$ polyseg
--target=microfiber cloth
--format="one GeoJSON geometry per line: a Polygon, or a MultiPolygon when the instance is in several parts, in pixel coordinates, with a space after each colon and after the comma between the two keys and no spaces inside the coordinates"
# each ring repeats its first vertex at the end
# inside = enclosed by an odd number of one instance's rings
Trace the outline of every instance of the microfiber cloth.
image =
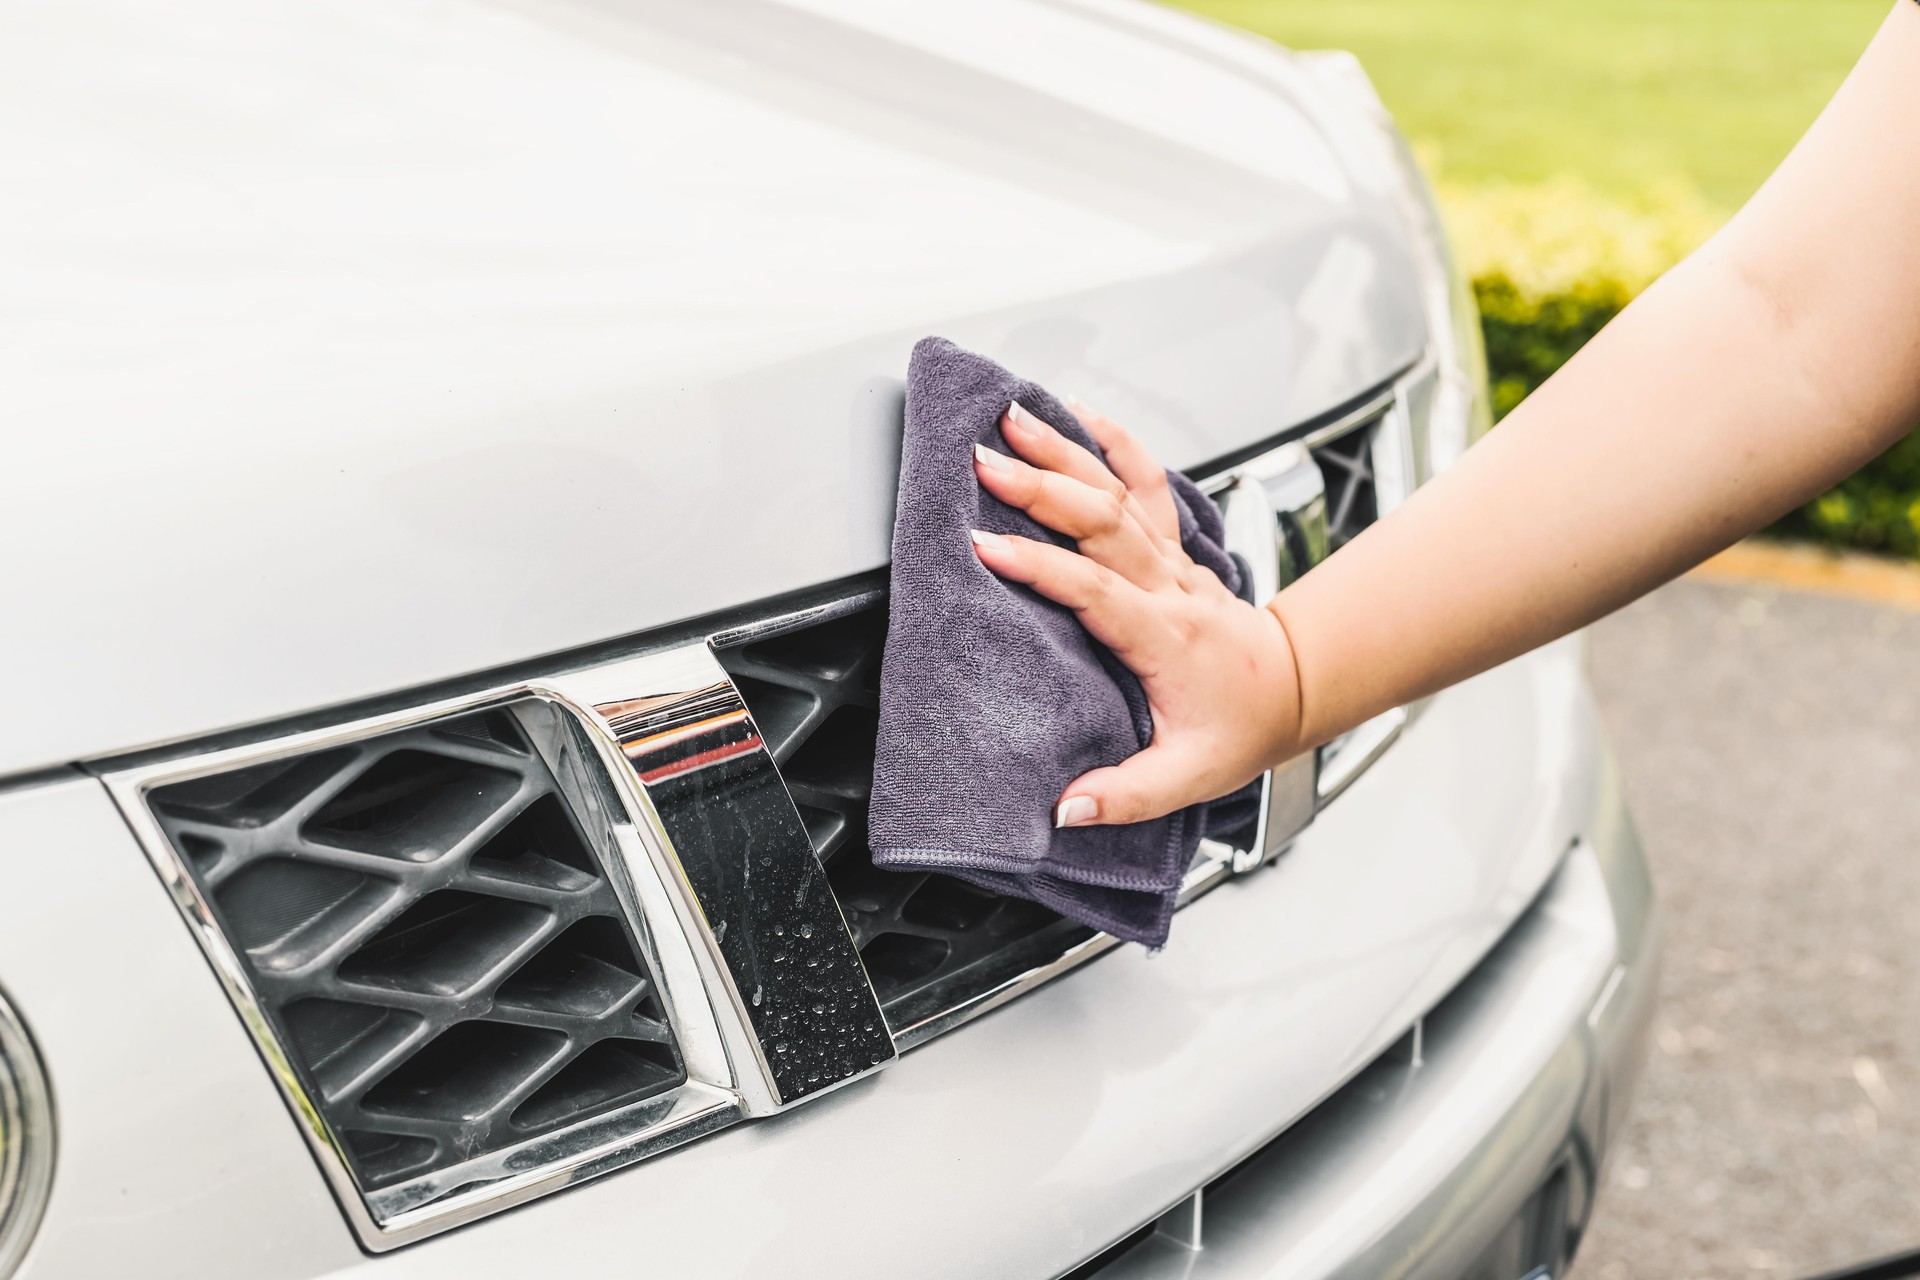
{"type": "MultiPolygon", "coordinates": [[[[1098,929],[1157,948],[1166,942],[1180,884],[1202,837],[1251,822],[1255,788],[1144,823],[1054,829],[1053,808],[1066,784],[1089,770],[1118,763],[1149,745],[1153,726],[1142,685],[1066,608],[989,572],[972,551],[970,528],[1075,545],[983,491],[973,468],[974,444],[1011,454],[998,425],[1013,400],[1100,457],[1102,452],[1073,414],[1040,387],[942,338],[917,343],[910,360],[869,834],[874,863],[893,869],[941,871],[998,893],[1025,897],[1098,929]]],[[[1186,477],[1169,471],[1186,551],[1237,591],[1241,574],[1225,548],[1220,512],[1186,477]]]]}

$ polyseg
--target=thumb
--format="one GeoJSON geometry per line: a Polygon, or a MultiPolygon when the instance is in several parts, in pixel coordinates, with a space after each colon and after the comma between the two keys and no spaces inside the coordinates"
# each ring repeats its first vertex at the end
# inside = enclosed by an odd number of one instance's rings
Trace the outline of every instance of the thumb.
{"type": "Polygon", "coordinates": [[[1119,765],[1093,770],[1072,781],[1063,792],[1054,814],[1055,827],[1125,824],[1149,820],[1176,811],[1204,797],[1200,771],[1183,754],[1152,744],[1119,765]]]}

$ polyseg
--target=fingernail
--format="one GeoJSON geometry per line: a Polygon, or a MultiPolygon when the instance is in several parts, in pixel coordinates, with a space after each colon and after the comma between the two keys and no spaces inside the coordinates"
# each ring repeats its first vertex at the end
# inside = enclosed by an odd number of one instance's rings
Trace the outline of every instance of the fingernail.
{"type": "Polygon", "coordinates": [[[1004,455],[983,445],[976,443],[974,447],[974,455],[977,462],[990,470],[1000,473],[1011,472],[1010,460],[1004,455]]]}
{"type": "Polygon", "coordinates": [[[1094,797],[1083,795],[1077,795],[1063,799],[1056,808],[1054,825],[1056,829],[1080,825],[1091,821],[1098,816],[1098,805],[1094,797]]]}
{"type": "Polygon", "coordinates": [[[1032,436],[1038,436],[1044,433],[1046,424],[1015,400],[1010,405],[1006,414],[1007,423],[1017,430],[1032,436]]]}
{"type": "Polygon", "coordinates": [[[979,529],[970,529],[970,536],[974,544],[982,546],[999,546],[1005,542],[1004,536],[979,529]]]}

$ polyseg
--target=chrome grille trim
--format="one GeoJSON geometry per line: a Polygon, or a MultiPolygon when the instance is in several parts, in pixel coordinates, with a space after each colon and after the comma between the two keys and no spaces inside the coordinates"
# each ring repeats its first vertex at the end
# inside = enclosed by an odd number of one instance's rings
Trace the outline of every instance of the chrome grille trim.
{"type": "Polygon", "coordinates": [[[748,1115],[763,1115],[840,1086],[884,1065],[896,1055],[881,1012],[821,865],[756,723],[708,644],[699,643],[582,675],[575,682],[609,748],[608,763],[653,837],[653,851],[682,892],[680,922],[707,962],[705,987],[740,1066],[735,1083],[748,1115]]]}
{"type": "MultiPolygon", "coordinates": [[[[740,987],[741,949],[772,958],[775,918],[745,920],[721,892],[697,879],[702,852],[685,843],[689,799],[659,785],[696,779],[704,798],[727,809],[731,786],[748,781],[779,800],[773,812],[755,811],[756,848],[771,855],[774,845],[757,837],[786,823],[785,857],[805,857],[787,875],[823,884],[812,853],[744,709],[703,642],[541,680],[518,683],[261,742],[102,772],[101,776],[229,996],[363,1247],[380,1253],[650,1156],[750,1116],[771,1113],[886,1064],[895,1052],[833,903],[818,890],[810,900],[827,913],[812,932],[814,958],[841,977],[836,1016],[854,1018],[854,1033],[833,1036],[808,1032],[812,993],[770,982],[758,1003],[740,987]],[[318,1097],[312,1095],[214,905],[154,814],[149,795],[161,787],[362,742],[376,736],[530,699],[547,703],[577,749],[558,758],[541,750],[586,832],[642,948],[687,1074],[683,1083],[665,1093],[427,1177],[364,1191],[318,1097]],[[728,748],[732,771],[709,768],[700,734],[716,719],[745,727],[728,748]],[[798,1076],[775,1065],[784,1059],[769,1034],[783,1022],[807,1037],[798,1076]],[[829,1070],[825,1060],[853,1047],[862,1053],[857,1067],[829,1070]],[[858,1033],[862,998],[872,1036],[858,1033]],[[662,713],[682,722],[662,727],[662,713]]],[[[805,920],[789,892],[781,905],[805,920]]]]}
{"type": "Polygon", "coordinates": [[[716,650],[731,649],[774,638],[790,632],[825,623],[856,613],[884,601],[888,594],[885,587],[861,590],[837,599],[803,609],[775,615],[714,633],[708,637],[708,644],[716,650]]]}

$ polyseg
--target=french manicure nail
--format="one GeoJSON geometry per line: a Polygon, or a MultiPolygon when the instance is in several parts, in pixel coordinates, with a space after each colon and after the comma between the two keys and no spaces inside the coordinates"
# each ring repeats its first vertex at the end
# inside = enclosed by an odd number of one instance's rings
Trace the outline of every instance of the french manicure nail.
{"type": "Polygon", "coordinates": [[[1030,436],[1038,436],[1044,433],[1045,427],[1041,420],[1015,400],[1010,404],[1006,414],[1007,422],[1016,429],[1030,436]]]}
{"type": "Polygon", "coordinates": [[[1056,808],[1054,825],[1057,829],[1084,824],[1096,818],[1098,813],[1098,806],[1094,796],[1078,795],[1063,799],[1056,808]]]}
{"type": "Polygon", "coordinates": [[[970,529],[970,536],[974,544],[982,546],[1000,546],[1005,540],[1001,535],[978,529],[970,529]]]}
{"type": "Polygon", "coordinates": [[[1004,455],[977,442],[974,446],[974,455],[977,462],[994,472],[1005,473],[1011,470],[1009,459],[1004,455]]]}

